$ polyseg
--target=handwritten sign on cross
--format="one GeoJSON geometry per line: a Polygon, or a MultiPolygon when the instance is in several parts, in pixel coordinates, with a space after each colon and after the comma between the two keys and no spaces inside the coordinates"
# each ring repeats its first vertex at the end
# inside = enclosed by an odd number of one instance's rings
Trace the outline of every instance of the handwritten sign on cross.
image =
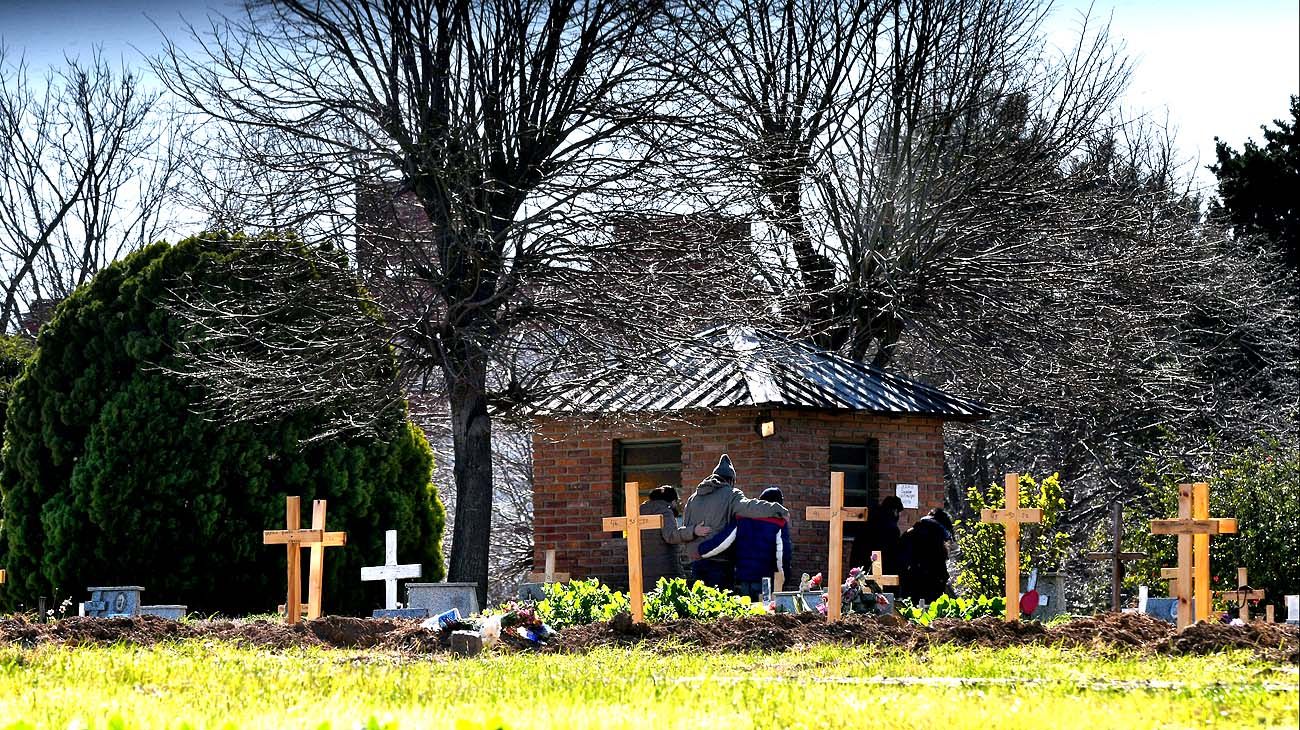
{"type": "Polygon", "coordinates": [[[810,506],[806,508],[806,520],[828,522],[830,532],[828,558],[828,579],[826,587],[827,620],[832,621],[840,619],[842,606],[843,568],[843,529],[845,521],[863,521],[867,519],[868,510],[864,507],[845,507],[843,503],[845,472],[831,472],[830,506],[810,506]]]}
{"type": "Polygon", "coordinates": [[[286,497],[286,530],[265,530],[263,543],[268,545],[281,544],[286,545],[288,590],[285,608],[287,623],[294,624],[301,620],[304,605],[301,600],[301,548],[310,548],[309,598],[305,607],[308,619],[320,618],[321,612],[321,598],[323,579],[323,548],[346,545],[346,532],[325,532],[326,500],[314,500],[313,505],[312,525],[310,529],[301,529],[301,498],[297,496],[286,497]]]}
{"type": "Polygon", "coordinates": [[[1005,596],[1007,621],[1018,621],[1020,617],[1020,597],[1019,593],[1020,565],[1020,524],[1025,523],[1040,523],[1042,519],[1042,510],[1037,508],[1020,508],[1019,503],[1019,473],[1007,473],[1004,479],[1005,509],[981,509],[981,523],[1003,523],[1005,530],[1005,596]]]}
{"type": "Polygon", "coordinates": [[[1120,596],[1124,573],[1123,561],[1137,560],[1146,557],[1146,553],[1138,552],[1122,552],[1121,545],[1123,531],[1122,518],[1122,506],[1116,502],[1112,507],[1112,547],[1111,551],[1093,552],[1088,553],[1087,557],[1092,560],[1109,560],[1112,564],[1111,568],[1112,610],[1117,612],[1121,610],[1120,596]]]}
{"type": "Polygon", "coordinates": [[[1209,616],[1210,593],[1209,588],[1209,535],[1236,533],[1237,527],[1236,520],[1231,518],[1208,518],[1208,483],[1179,484],[1179,517],[1175,519],[1159,519],[1150,521],[1152,533],[1158,535],[1178,535],[1178,583],[1176,592],[1178,599],[1177,625],[1180,629],[1209,616]]]}
{"type": "Polygon", "coordinates": [[[626,532],[628,560],[629,588],[628,592],[633,620],[637,623],[644,623],[643,598],[643,574],[641,540],[641,531],[648,529],[660,529],[663,523],[661,515],[640,515],[639,494],[639,485],[635,482],[625,483],[625,517],[612,517],[602,518],[602,530],[614,532],[621,531],[626,532]]]}
{"type": "Polygon", "coordinates": [[[397,564],[397,530],[386,530],[385,535],[385,561],[383,566],[361,567],[360,572],[360,580],[365,581],[383,580],[385,584],[385,608],[390,610],[397,609],[398,579],[421,578],[422,570],[421,564],[409,564],[401,565],[397,564]]]}
{"type": "Polygon", "coordinates": [[[1237,570],[1237,589],[1216,592],[1215,595],[1224,600],[1238,605],[1238,616],[1242,622],[1250,622],[1249,603],[1253,601],[1261,601],[1266,597],[1263,590],[1250,588],[1247,578],[1247,568],[1240,566],[1237,570]]]}

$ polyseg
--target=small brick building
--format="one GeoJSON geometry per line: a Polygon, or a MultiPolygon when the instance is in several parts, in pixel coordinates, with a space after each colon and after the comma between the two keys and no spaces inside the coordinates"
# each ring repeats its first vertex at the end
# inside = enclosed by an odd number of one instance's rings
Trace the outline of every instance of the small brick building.
{"type": "Polygon", "coordinates": [[[921,384],[776,335],[744,327],[718,327],[656,358],[669,376],[611,372],[598,379],[599,385],[555,399],[534,417],[533,477],[535,569],[540,570],[545,549],[557,550],[557,570],[618,585],[626,584],[626,539],[601,530],[601,517],[623,514],[622,484],[637,481],[643,493],[661,484],[675,485],[684,501],[715,466],[721,453],[729,453],[738,472],[737,485],[751,498],[770,486],[780,486],[791,511],[794,573],[825,570],[827,525],[803,521],[805,506],[828,504],[830,471],[846,472],[846,504],[871,506],[903,485],[918,485],[919,507],[907,510],[899,524],[906,527],[927,510],[943,505],[943,425],[946,420],[977,420],[989,414],[982,406],[921,384]]]}

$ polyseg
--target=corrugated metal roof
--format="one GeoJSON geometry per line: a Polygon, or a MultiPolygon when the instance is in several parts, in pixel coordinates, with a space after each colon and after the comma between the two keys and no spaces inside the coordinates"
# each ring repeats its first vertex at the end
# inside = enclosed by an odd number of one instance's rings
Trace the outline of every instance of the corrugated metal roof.
{"type": "Polygon", "coordinates": [[[716,327],[700,333],[695,339],[657,353],[652,359],[658,372],[633,372],[612,368],[594,377],[591,385],[552,398],[538,410],[542,413],[581,413],[654,412],[741,407],[814,408],[893,414],[931,415],[954,420],[976,420],[989,416],[988,409],[976,402],[951,395],[917,381],[875,368],[818,348],[751,327],[716,327]]]}

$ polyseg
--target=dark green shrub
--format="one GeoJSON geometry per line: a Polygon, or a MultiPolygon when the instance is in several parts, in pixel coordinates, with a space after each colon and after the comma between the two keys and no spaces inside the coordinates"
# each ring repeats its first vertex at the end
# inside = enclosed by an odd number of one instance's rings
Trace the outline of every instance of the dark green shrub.
{"type": "MultiPolygon", "coordinates": [[[[60,305],[39,336],[37,356],[13,387],[0,483],[4,499],[0,564],[11,572],[4,600],[31,604],[37,596],[80,596],[89,585],[141,584],[147,601],[185,603],[198,612],[267,612],[285,599],[284,548],[262,545],[262,530],[284,528],[285,495],[302,495],[304,523],[310,519],[310,499],[328,499],[328,529],[348,531],[348,546],[326,550],[325,609],[334,612],[361,612],[379,604],[382,587],[358,581],[359,567],[382,560],[384,529],[398,529],[401,560],[424,564],[426,579],[439,579],[443,572],[440,544],[444,515],[430,481],[432,454],[421,432],[407,422],[404,402],[380,415],[374,436],[317,439],[316,423],[330,414],[300,412],[271,422],[222,424],[197,407],[204,394],[201,385],[181,383],[167,372],[185,325],[158,303],[177,286],[216,286],[229,264],[248,252],[239,238],[208,236],[170,245],[158,243],[109,266],[60,305]]],[[[255,297],[258,284],[244,281],[236,289],[255,297]]]]}
{"type": "Polygon", "coordinates": [[[22,335],[0,335],[0,434],[3,434],[7,410],[8,399],[14,383],[22,372],[23,367],[34,357],[35,351],[34,345],[31,339],[22,335]]]}

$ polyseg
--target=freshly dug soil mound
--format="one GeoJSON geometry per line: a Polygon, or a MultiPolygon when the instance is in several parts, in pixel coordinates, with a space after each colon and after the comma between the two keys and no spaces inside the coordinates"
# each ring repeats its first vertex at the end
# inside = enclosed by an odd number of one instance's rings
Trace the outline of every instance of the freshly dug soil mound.
{"type": "MultiPolygon", "coordinates": [[[[1179,633],[1169,624],[1145,615],[1107,613],[1075,620],[1049,628],[1035,622],[1011,623],[988,617],[972,621],[942,620],[926,628],[892,617],[849,616],[833,624],[812,613],[798,615],[782,614],[707,621],[682,621],[653,625],[634,625],[625,615],[605,623],[567,629],[542,651],[581,653],[600,646],[638,646],[666,650],[688,648],[715,651],[776,651],[809,644],[890,645],[921,651],[938,644],[996,647],[1036,644],[1124,649],[1171,654],[1202,654],[1231,649],[1248,649],[1268,660],[1300,664],[1300,628],[1278,624],[1241,625],[1199,624],[1179,633]]],[[[291,626],[264,621],[214,621],[176,622],[149,616],[133,619],[70,618],[47,624],[33,624],[20,617],[0,618],[0,643],[25,646],[129,643],[143,645],[182,640],[222,640],[250,646],[277,649],[300,646],[389,650],[415,654],[442,654],[448,651],[444,634],[423,629],[414,620],[368,619],[332,616],[291,626]]],[[[528,642],[511,640],[502,641],[508,649],[526,649],[528,642]]]]}

